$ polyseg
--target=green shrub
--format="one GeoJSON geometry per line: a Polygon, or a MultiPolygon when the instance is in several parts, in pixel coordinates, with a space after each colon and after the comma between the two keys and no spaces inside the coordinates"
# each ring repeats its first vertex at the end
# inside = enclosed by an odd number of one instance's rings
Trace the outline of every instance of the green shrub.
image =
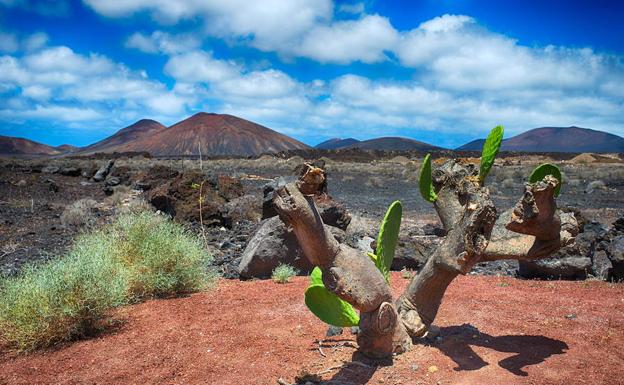
{"type": "Polygon", "coordinates": [[[272,274],[272,278],[274,282],[281,283],[288,283],[292,277],[296,276],[298,272],[296,269],[289,265],[285,264],[280,264],[273,270],[272,274]]]}
{"type": "Polygon", "coordinates": [[[115,241],[118,246],[118,250],[115,254],[128,269],[130,278],[130,294],[133,300],[137,300],[148,297],[163,297],[200,290],[205,288],[214,281],[215,273],[208,268],[212,259],[205,250],[199,238],[191,234],[178,224],[160,215],[146,212],[136,214],[127,214],[120,216],[113,226],[110,235],[115,241]]]}
{"type": "Polygon", "coordinates": [[[79,239],[69,255],[50,263],[39,266],[27,266],[19,276],[2,280],[0,284],[0,331],[4,340],[20,351],[30,350],[89,335],[96,331],[105,317],[108,309],[125,303],[127,298],[127,277],[123,268],[109,256],[115,246],[108,237],[100,232],[79,239]]]}
{"type": "Polygon", "coordinates": [[[216,275],[208,268],[211,258],[205,251],[200,240],[186,231],[179,225],[157,214],[144,212],[123,215],[107,229],[86,234],[78,238],[68,255],[45,264],[27,266],[18,277],[0,279],[0,332],[2,339],[21,351],[30,350],[89,335],[102,326],[111,308],[148,297],[169,296],[203,289],[213,282],[216,275]]]}

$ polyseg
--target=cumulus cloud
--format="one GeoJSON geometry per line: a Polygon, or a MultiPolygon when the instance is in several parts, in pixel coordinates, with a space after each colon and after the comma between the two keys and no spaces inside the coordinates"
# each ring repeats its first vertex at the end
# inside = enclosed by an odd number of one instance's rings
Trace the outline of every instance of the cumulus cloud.
{"type": "Polygon", "coordinates": [[[0,115],[5,120],[14,122],[26,119],[37,120],[48,120],[56,122],[75,122],[93,120],[92,125],[110,127],[111,123],[119,120],[117,112],[121,115],[134,117],[179,115],[184,113],[188,102],[193,100],[168,89],[162,82],[149,79],[144,71],[135,71],[102,55],[93,53],[86,55],[76,53],[71,48],[63,46],[41,48],[35,51],[14,56],[6,55],[0,57],[0,82],[6,85],[6,90],[18,90],[17,95],[10,98],[4,97],[8,108],[0,110],[0,115]]]}
{"type": "MultiPolygon", "coordinates": [[[[363,15],[359,20],[339,21],[333,20],[333,3],[329,0],[294,0],[290,1],[270,0],[259,2],[249,2],[244,0],[212,1],[179,1],[173,2],[162,0],[149,1],[137,0],[132,2],[104,0],[85,0],[96,12],[109,17],[126,17],[139,12],[147,12],[162,24],[176,23],[183,19],[202,18],[204,22],[204,31],[207,35],[221,38],[234,43],[244,43],[264,51],[275,52],[285,56],[301,56],[320,61],[345,64],[355,61],[370,63],[385,60],[384,51],[392,50],[397,43],[399,34],[392,26],[387,18],[377,15],[363,15]]],[[[127,41],[128,46],[152,53],[159,51],[157,42],[153,37],[133,33],[127,41]]],[[[357,13],[364,8],[362,4],[345,5],[340,8],[343,12],[357,13]]]]}
{"type": "Polygon", "coordinates": [[[146,53],[155,53],[174,54],[187,52],[195,49],[199,47],[201,42],[196,36],[180,34],[174,35],[160,31],[154,31],[151,35],[147,35],[137,32],[131,35],[126,41],[125,46],[128,48],[133,48],[146,53]]]}
{"type": "Polygon", "coordinates": [[[386,58],[384,52],[393,48],[399,39],[399,34],[392,26],[387,18],[376,15],[370,15],[357,20],[336,22],[330,25],[317,26],[304,36],[302,43],[293,51],[298,55],[322,62],[332,62],[346,64],[355,61],[360,61],[366,63],[372,63],[382,61],[386,58]]]}
{"type": "Polygon", "coordinates": [[[587,48],[571,48],[550,46],[542,47],[534,47],[522,46],[514,39],[482,29],[472,18],[465,16],[445,15],[423,23],[417,28],[404,34],[396,50],[396,54],[403,65],[428,71],[423,79],[443,88],[461,91],[482,92],[547,89],[563,91],[580,90],[587,92],[606,80],[615,69],[610,63],[611,59],[605,55],[598,54],[587,48]]]}
{"type": "Polygon", "coordinates": [[[193,51],[184,54],[172,56],[165,65],[165,73],[182,82],[209,82],[220,81],[234,77],[238,75],[240,71],[237,65],[232,62],[215,59],[211,53],[202,51],[193,51]]]}
{"type": "Polygon", "coordinates": [[[83,0],[86,4],[102,15],[110,17],[127,17],[139,12],[147,12],[156,20],[163,24],[170,24],[186,19],[203,18],[205,31],[210,35],[224,38],[249,39],[253,46],[265,50],[271,50],[291,41],[311,28],[320,20],[328,20],[332,17],[333,7],[331,0],[292,0],[288,1],[270,0],[252,2],[245,0],[235,0],[221,1],[217,0],[205,1],[188,0],[184,1],[154,0],[83,0]]]}

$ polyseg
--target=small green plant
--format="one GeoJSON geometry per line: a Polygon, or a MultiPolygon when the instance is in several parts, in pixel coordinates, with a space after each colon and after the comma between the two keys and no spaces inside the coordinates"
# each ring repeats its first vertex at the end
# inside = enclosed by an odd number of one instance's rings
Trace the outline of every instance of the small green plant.
{"type": "MultiPolygon", "coordinates": [[[[310,276],[311,284],[305,292],[305,303],[309,310],[325,323],[339,327],[344,327],[357,326],[359,323],[359,317],[353,307],[347,302],[341,299],[325,287],[322,280],[322,271],[316,266],[310,276]]],[[[369,256],[383,275],[387,282],[389,282],[389,273],[395,251],[398,238],[402,214],[402,206],[400,201],[396,201],[391,204],[386,213],[380,227],[375,253],[368,253],[369,256]]]]}
{"type": "Polygon", "coordinates": [[[298,271],[290,265],[284,264],[280,264],[273,270],[272,275],[272,280],[278,283],[282,284],[290,282],[291,278],[297,275],[298,271]]]}
{"type": "Polygon", "coordinates": [[[529,178],[529,183],[534,183],[542,180],[546,175],[550,175],[557,179],[559,183],[554,191],[554,196],[557,197],[560,192],[562,181],[562,176],[560,171],[558,167],[551,164],[547,163],[540,165],[534,169],[529,178]]]}
{"type": "Polygon", "coordinates": [[[480,162],[479,179],[480,184],[483,185],[486,177],[494,163],[495,158],[499,151],[502,141],[504,133],[504,127],[499,125],[493,128],[486,139],[483,146],[480,162]]]}

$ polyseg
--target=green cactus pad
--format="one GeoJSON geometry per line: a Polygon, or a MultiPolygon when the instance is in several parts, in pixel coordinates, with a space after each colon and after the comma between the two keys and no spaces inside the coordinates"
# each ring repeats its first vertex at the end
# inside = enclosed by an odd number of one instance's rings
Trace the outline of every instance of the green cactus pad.
{"type": "Polygon", "coordinates": [[[310,275],[310,284],[313,285],[323,285],[322,278],[322,272],[319,267],[315,267],[312,271],[310,275]]]}
{"type": "Polygon", "coordinates": [[[312,313],[324,322],[331,325],[339,327],[346,327],[357,326],[359,323],[359,316],[351,305],[338,297],[329,291],[322,285],[317,284],[309,286],[305,293],[305,303],[312,313]]]}
{"type": "Polygon", "coordinates": [[[562,182],[562,178],[561,173],[558,167],[552,164],[547,163],[540,165],[534,169],[529,178],[529,182],[532,183],[543,180],[546,175],[551,175],[559,181],[559,183],[554,191],[554,196],[557,197],[560,192],[562,182]]]}
{"type": "Polygon", "coordinates": [[[437,195],[434,190],[432,182],[431,169],[431,163],[430,154],[427,154],[425,157],[421,166],[419,180],[419,186],[420,192],[423,198],[428,201],[433,203],[437,199],[437,195]]]}
{"type": "Polygon", "coordinates": [[[391,204],[386,213],[381,225],[377,241],[375,264],[382,273],[387,281],[389,280],[389,272],[393,260],[398,239],[401,222],[402,212],[402,205],[400,201],[396,201],[391,204]]]}
{"type": "Polygon", "coordinates": [[[503,126],[497,126],[492,129],[485,142],[483,146],[481,158],[480,163],[479,180],[482,185],[484,181],[494,163],[495,158],[499,151],[502,142],[504,131],[503,126]]]}

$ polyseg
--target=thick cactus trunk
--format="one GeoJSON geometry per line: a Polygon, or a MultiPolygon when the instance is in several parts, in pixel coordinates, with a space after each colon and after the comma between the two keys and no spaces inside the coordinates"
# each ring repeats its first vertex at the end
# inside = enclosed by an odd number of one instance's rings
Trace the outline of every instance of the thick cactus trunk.
{"type": "Polygon", "coordinates": [[[360,317],[360,332],[357,337],[361,352],[373,357],[382,358],[406,351],[412,343],[399,319],[390,290],[382,275],[371,260],[347,246],[341,246],[325,228],[311,197],[304,196],[300,191],[306,191],[305,184],[300,181],[298,185],[293,183],[285,186],[278,191],[274,199],[275,206],[282,220],[293,228],[304,254],[311,263],[321,268],[324,285],[329,290],[361,312],[360,317]]]}

